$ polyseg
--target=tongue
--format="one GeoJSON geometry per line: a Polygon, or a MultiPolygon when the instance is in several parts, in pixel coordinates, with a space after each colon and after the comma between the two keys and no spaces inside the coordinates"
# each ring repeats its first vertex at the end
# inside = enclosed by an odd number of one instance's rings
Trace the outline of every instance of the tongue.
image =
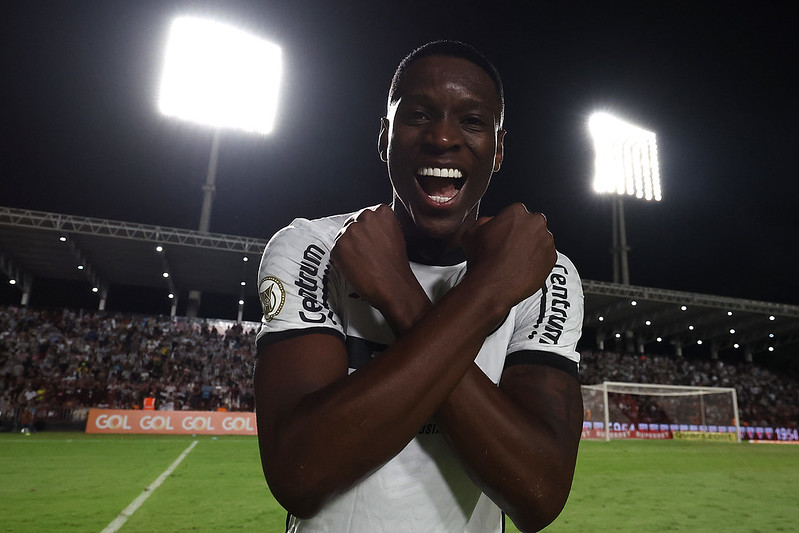
{"type": "Polygon", "coordinates": [[[425,176],[417,176],[418,183],[425,193],[429,196],[452,198],[457,194],[458,190],[455,186],[455,180],[450,178],[445,178],[425,176]]]}

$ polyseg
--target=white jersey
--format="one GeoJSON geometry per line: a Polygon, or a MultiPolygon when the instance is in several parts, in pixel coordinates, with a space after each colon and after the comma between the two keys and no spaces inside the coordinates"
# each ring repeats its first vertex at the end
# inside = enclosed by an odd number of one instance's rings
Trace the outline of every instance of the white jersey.
{"type": "MultiPolygon", "coordinates": [[[[303,520],[289,516],[287,532],[348,532],[361,533],[430,532],[499,533],[505,529],[502,511],[469,479],[432,420],[422,427],[416,437],[396,456],[360,483],[328,502],[314,518],[303,520]]],[[[258,345],[315,331],[340,337],[347,347],[351,374],[394,342],[393,332],[380,313],[360,298],[330,264],[330,255],[336,235],[351,214],[314,220],[298,219],[275,235],[267,245],[259,269],[259,291],[264,314],[257,340],[258,345]]],[[[583,295],[580,279],[572,263],[561,253],[543,289],[511,309],[505,320],[485,341],[475,361],[487,376],[497,385],[506,364],[535,363],[556,366],[576,374],[579,355],[576,349],[583,321],[583,295]]],[[[436,302],[462,278],[466,270],[466,263],[434,266],[411,262],[412,271],[432,301],[436,302]]]]}

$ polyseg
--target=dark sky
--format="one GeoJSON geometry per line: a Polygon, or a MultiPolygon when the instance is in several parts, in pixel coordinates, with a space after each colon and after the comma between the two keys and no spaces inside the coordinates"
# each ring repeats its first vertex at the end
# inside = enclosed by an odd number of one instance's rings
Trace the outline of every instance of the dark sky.
{"type": "Polygon", "coordinates": [[[170,20],[180,14],[209,15],[244,27],[283,46],[285,69],[276,130],[266,138],[231,132],[223,134],[211,231],[265,238],[297,216],[318,217],[391,200],[385,170],[376,153],[376,140],[390,78],[398,61],[415,46],[439,38],[461,39],[478,47],[496,63],[507,87],[506,160],[482,206],[487,215],[516,200],[546,214],[559,249],[571,257],[585,279],[611,281],[611,209],[609,199],[596,197],[591,190],[592,152],[585,122],[593,109],[611,110],[658,134],[664,200],[659,203],[626,202],[632,284],[799,305],[797,269],[799,114],[795,82],[799,28],[788,2],[519,2],[141,1],[86,0],[41,2],[36,0],[4,6],[0,22],[2,108],[0,156],[0,205],[142,223],[196,229],[212,135],[210,129],[161,116],[155,106],[161,59],[170,20]]]}

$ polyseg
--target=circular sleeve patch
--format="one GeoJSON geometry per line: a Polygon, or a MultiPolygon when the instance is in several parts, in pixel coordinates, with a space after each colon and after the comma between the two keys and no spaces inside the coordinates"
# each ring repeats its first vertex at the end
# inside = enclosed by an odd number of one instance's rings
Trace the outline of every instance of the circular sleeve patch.
{"type": "Polygon", "coordinates": [[[282,309],[285,302],[285,290],[282,283],[278,278],[271,276],[266,276],[259,282],[259,295],[265,320],[269,321],[279,314],[282,309]]]}

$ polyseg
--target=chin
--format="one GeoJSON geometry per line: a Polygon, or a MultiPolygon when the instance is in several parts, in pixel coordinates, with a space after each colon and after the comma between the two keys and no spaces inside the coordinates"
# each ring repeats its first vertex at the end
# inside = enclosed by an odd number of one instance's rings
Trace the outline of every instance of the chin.
{"type": "Polygon", "coordinates": [[[450,215],[446,216],[436,216],[418,215],[414,217],[414,224],[419,233],[430,239],[438,241],[449,241],[460,238],[461,231],[464,224],[463,217],[450,215]]]}

